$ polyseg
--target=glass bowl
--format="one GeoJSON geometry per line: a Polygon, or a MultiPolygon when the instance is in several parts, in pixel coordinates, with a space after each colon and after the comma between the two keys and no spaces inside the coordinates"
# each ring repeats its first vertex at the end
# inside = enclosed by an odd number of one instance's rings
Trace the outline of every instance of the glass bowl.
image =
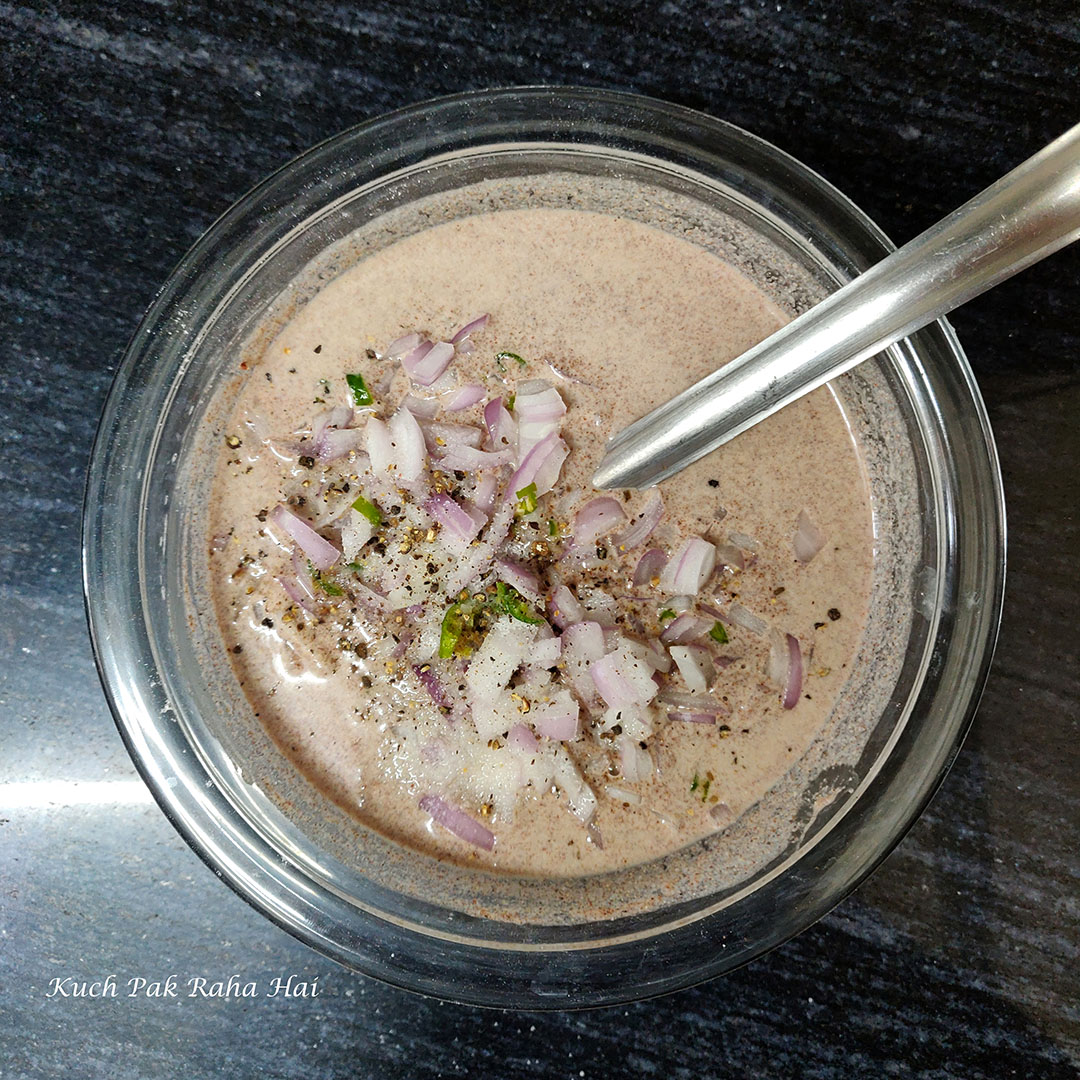
{"type": "Polygon", "coordinates": [[[522,205],[557,194],[597,208],[621,190],[620,211],[693,231],[795,314],[891,251],[890,241],[850,201],[806,167],[749,133],[696,112],[639,97],[597,90],[529,88],[467,94],[414,106],[350,130],[314,148],[269,178],[228,211],[185,256],[135,333],[106,404],[89,471],[84,524],[84,578],[91,635],[103,683],[122,738],[169,820],[216,873],[271,920],[334,960],[401,987],[469,1003],[538,1009],[619,1003],[674,990],[735,968],[809,926],[865,878],[903,836],[940,783],[972,718],[990,662],[1002,602],[1005,534],[1002,491],[991,431],[967,361],[946,322],[928,328],[833,383],[863,446],[872,490],[877,550],[871,615],[856,668],[821,736],[775,790],[715,838],[633,870],[570,880],[515,879],[449,865],[395,847],[322,800],[267,742],[226,661],[207,591],[203,521],[213,422],[231,402],[236,356],[305,301],[290,284],[306,266],[309,280],[323,279],[422,220],[413,213],[435,198],[451,215],[475,212],[482,195],[493,205],[522,205]]]}

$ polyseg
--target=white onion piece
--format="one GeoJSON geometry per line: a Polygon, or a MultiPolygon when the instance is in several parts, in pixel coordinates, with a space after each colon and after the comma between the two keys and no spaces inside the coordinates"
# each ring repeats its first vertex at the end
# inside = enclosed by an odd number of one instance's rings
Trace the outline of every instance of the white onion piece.
{"type": "Polygon", "coordinates": [[[349,585],[351,591],[361,605],[371,612],[383,616],[390,616],[394,610],[394,605],[378,592],[358,582],[354,582],[349,585]]]}
{"type": "Polygon", "coordinates": [[[489,313],[485,313],[465,324],[452,336],[450,340],[452,345],[457,345],[465,340],[473,333],[484,327],[488,321],[490,317],[489,313]]]}
{"type": "Polygon", "coordinates": [[[735,571],[741,571],[745,569],[746,561],[742,551],[737,547],[731,544],[725,544],[717,547],[717,554],[718,562],[723,566],[735,571]]]}
{"type": "Polygon", "coordinates": [[[482,400],[486,394],[486,389],[482,384],[472,383],[463,385],[448,395],[444,403],[444,407],[447,412],[457,412],[468,408],[482,400]]]}
{"type": "Polygon", "coordinates": [[[425,420],[431,420],[439,413],[439,400],[432,398],[419,398],[410,394],[405,397],[401,403],[402,407],[409,410],[415,417],[425,420]]]}
{"type": "Polygon", "coordinates": [[[514,673],[524,660],[536,635],[536,627],[507,617],[500,617],[494,623],[469,666],[466,676],[467,687],[477,701],[492,701],[506,685],[514,673]]]}
{"type": "Polygon", "coordinates": [[[372,471],[377,473],[387,471],[393,462],[394,456],[390,433],[385,423],[376,417],[369,417],[365,430],[367,450],[371,463],[372,471]]]}
{"type": "Polygon", "coordinates": [[[277,577],[277,581],[292,601],[310,613],[314,613],[314,607],[310,599],[301,588],[299,578],[277,577]]]}
{"type": "Polygon", "coordinates": [[[664,628],[661,634],[661,640],[668,644],[678,644],[694,640],[703,636],[712,628],[714,622],[689,613],[685,613],[678,616],[664,628]]]}
{"type": "Polygon", "coordinates": [[[626,804],[637,805],[641,803],[641,797],[637,793],[610,784],[605,786],[604,793],[617,802],[621,802],[626,804]]]}
{"type": "Polygon", "coordinates": [[[645,641],[644,645],[648,662],[653,669],[662,673],[669,673],[672,667],[672,662],[664,648],[657,640],[649,638],[645,641]]]}
{"type": "Polygon", "coordinates": [[[485,452],[466,445],[456,445],[448,448],[438,464],[444,470],[472,472],[496,468],[513,462],[513,451],[509,449],[493,452],[485,452]]]}
{"type": "Polygon", "coordinates": [[[737,532],[733,532],[728,535],[730,543],[742,549],[754,552],[758,552],[760,546],[757,540],[745,534],[737,532]]]}
{"type": "Polygon", "coordinates": [[[789,656],[789,661],[782,704],[784,709],[793,709],[798,702],[802,689],[804,674],[804,668],[800,645],[796,637],[788,632],[786,640],[789,656]]]}
{"type": "Polygon", "coordinates": [[[724,619],[730,623],[741,627],[759,635],[765,635],[768,631],[768,623],[763,619],[738,603],[733,603],[729,607],[724,619]]]}
{"type": "Polygon", "coordinates": [[[484,422],[487,430],[491,448],[497,450],[516,447],[517,438],[517,424],[505,406],[502,397],[496,397],[487,403],[483,412],[484,422]]]}
{"type": "Polygon", "coordinates": [[[519,385],[515,403],[515,413],[518,424],[518,460],[523,461],[528,452],[550,434],[557,431],[560,421],[567,408],[557,390],[544,380],[531,380],[519,385]]]}
{"type": "Polygon", "coordinates": [[[317,447],[317,458],[324,463],[329,463],[347,457],[349,453],[358,450],[364,445],[366,437],[363,430],[353,429],[328,429],[322,434],[317,447]]]}
{"type": "Polygon", "coordinates": [[[618,501],[610,497],[599,497],[592,500],[575,514],[573,533],[575,542],[585,547],[594,543],[599,537],[608,533],[620,523],[625,521],[625,514],[618,501]]]}
{"type": "Polygon", "coordinates": [[[444,579],[442,588],[445,596],[454,596],[478,578],[489,567],[497,552],[505,540],[514,518],[513,505],[505,502],[496,511],[480,541],[470,546],[454,568],[444,579]]]}
{"type": "Polygon", "coordinates": [[[388,425],[390,439],[398,476],[402,481],[411,482],[417,480],[424,470],[426,455],[423,433],[415,417],[407,408],[400,408],[391,418],[388,425]]]}
{"type": "Polygon", "coordinates": [[[667,593],[697,595],[715,570],[716,550],[713,544],[698,537],[690,537],[685,541],[668,562],[660,576],[660,589],[667,593]]]}
{"type": "Polygon", "coordinates": [[[551,668],[558,663],[562,655],[563,641],[561,637],[553,636],[536,642],[533,647],[528,658],[528,662],[530,666],[541,669],[551,668]]]}
{"type": "Polygon", "coordinates": [[[420,334],[413,332],[399,337],[389,344],[384,355],[387,359],[397,360],[418,347],[423,342],[420,334]]]}
{"type": "Polygon", "coordinates": [[[595,794],[585,781],[577,765],[561,746],[557,746],[553,755],[553,781],[564,794],[571,811],[583,824],[587,825],[592,819],[595,813],[597,802],[595,794]]]}
{"type": "Polygon", "coordinates": [[[284,505],[280,504],[268,515],[268,520],[282,530],[299,545],[314,567],[320,571],[328,570],[340,559],[341,553],[336,547],[313,530],[310,526],[288,510],[284,505]]]}
{"type": "Polygon", "coordinates": [[[653,583],[654,579],[658,580],[667,563],[667,558],[664,552],[658,548],[652,548],[645,552],[639,560],[635,569],[632,580],[634,586],[639,587],[653,583]]]}
{"type": "Polygon", "coordinates": [[[498,473],[494,470],[486,470],[478,476],[472,495],[473,502],[482,513],[489,515],[494,508],[495,500],[498,490],[498,473]]]}
{"type": "Polygon", "coordinates": [[[643,705],[652,700],[658,689],[649,666],[635,656],[629,649],[622,647],[592,663],[589,670],[596,689],[609,707],[618,708],[628,705],[643,705]]]}
{"type": "Polygon", "coordinates": [[[349,514],[341,529],[341,535],[343,554],[346,562],[354,562],[362,549],[371,538],[374,533],[374,526],[368,518],[354,509],[350,509],[349,514]]]}
{"type": "Polygon", "coordinates": [[[426,794],[419,801],[419,808],[437,823],[467,842],[488,851],[494,849],[495,837],[493,833],[463,812],[436,795],[426,794]]]}
{"type": "Polygon", "coordinates": [[[553,695],[548,702],[533,702],[528,717],[538,734],[557,741],[571,741],[576,738],[580,732],[580,707],[568,691],[560,691],[553,695]]]}
{"type": "Polygon", "coordinates": [[[551,432],[531,449],[510,479],[510,485],[507,490],[507,498],[513,500],[517,498],[517,492],[534,483],[537,487],[537,495],[546,495],[554,486],[567,455],[570,451],[566,444],[555,432],[551,432]]]}
{"type": "Polygon", "coordinates": [[[321,413],[314,418],[312,424],[312,439],[317,452],[320,446],[320,440],[327,430],[334,428],[347,428],[354,418],[353,410],[346,406],[336,406],[321,413]]]}
{"type": "Polygon", "coordinates": [[[679,721],[693,723],[714,725],[716,722],[716,715],[712,713],[687,712],[674,711],[666,713],[669,721],[679,721]]]}
{"type": "Polygon", "coordinates": [[[710,712],[714,714],[730,714],[731,710],[730,706],[711,693],[687,693],[666,688],[657,694],[657,702],[681,711],[700,712],[710,712]]]}
{"type": "Polygon", "coordinates": [[[640,747],[639,743],[625,734],[618,737],[616,741],[619,749],[620,765],[620,771],[622,775],[628,782],[637,783],[647,780],[653,775],[654,767],[651,755],[645,750],[640,747]]]}
{"type": "Polygon", "coordinates": [[[447,342],[425,342],[401,359],[402,366],[413,381],[419,385],[431,386],[443,375],[453,358],[454,346],[447,342]]]}
{"type": "Polygon", "coordinates": [[[801,510],[797,519],[797,527],[793,539],[794,554],[800,563],[808,564],[826,543],[826,536],[809,517],[805,510],[801,510]]]}
{"type": "Polygon", "coordinates": [[[699,646],[674,645],[668,650],[690,692],[705,692],[715,676],[715,671],[707,651],[699,646]]]}
{"type": "Polygon", "coordinates": [[[604,655],[605,648],[603,631],[597,622],[583,621],[567,626],[562,635],[562,643],[563,655],[567,662],[574,664],[587,664],[601,659],[604,655]]]}
{"type": "Polygon", "coordinates": [[[659,491],[654,488],[637,518],[632,520],[626,529],[611,538],[617,549],[621,552],[632,550],[645,542],[662,519],[664,508],[662,497],[659,491]]]}
{"type": "Polygon", "coordinates": [[[442,537],[454,551],[463,550],[477,535],[485,522],[477,510],[471,514],[457,503],[448,494],[436,493],[429,498],[425,504],[425,511],[442,526],[442,537]]]}
{"type": "Polygon", "coordinates": [[[421,426],[429,452],[436,457],[445,455],[450,449],[463,446],[479,449],[483,436],[481,429],[469,425],[444,423],[432,420],[424,422],[421,426]]]}
{"type": "Polygon", "coordinates": [[[537,576],[519,564],[507,558],[500,558],[495,561],[495,565],[499,579],[510,585],[520,593],[535,603],[539,603],[541,599],[540,585],[537,576]]]}
{"type": "Polygon", "coordinates": [[[585,617],[585,610],[568,586],[562,585],[555,590],[551,600],[552,621],[561,628],[567,628],[573,623],[581,623],[585,617]]]}
{"type": "Polygon", "coordinates": [[[507,742],[511,748],[527,753],[534,753],[539,750],[540,745],[534,734],[527,725],[519,723],[513,725],[508,733],[507,742]]]}

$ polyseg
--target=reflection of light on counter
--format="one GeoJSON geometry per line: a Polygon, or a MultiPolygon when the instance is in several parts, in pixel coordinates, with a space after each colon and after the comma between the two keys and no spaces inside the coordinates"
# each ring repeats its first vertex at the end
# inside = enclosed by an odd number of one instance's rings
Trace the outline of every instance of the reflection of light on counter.
{"type": "MultiPolygon", "coordinates": [[[[321,684],[327,681],[326,677],[320,676],[308,670],[301,670],[295,673],[290,673],[286,668],[282,652],[274,652],[273,657],[273,666],[276,673],[284,680],[294,683],[304,683],[321,684]]],[[[300,662],[297,660],[298,667],[300,662]]]]}
{"type": "Polygon", "coordinates": [[[59,808],[73,806],[103,806],[148,804],[153,801],[150,791],[141,780],[84,780],[39,779],[30,781],[0,783],[0,810],[59,808]]]}

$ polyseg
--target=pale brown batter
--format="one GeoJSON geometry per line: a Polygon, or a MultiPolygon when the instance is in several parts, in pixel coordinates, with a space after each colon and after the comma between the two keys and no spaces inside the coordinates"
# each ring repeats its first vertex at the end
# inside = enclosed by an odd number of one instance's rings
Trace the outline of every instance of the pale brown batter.
{"type": "MultiPolygon", "coordinates": [[[[300,464],[297,443],[315,413],[346,398],[345,372],[362,371],[389,414],[408,388],[395,363],[367,355],[412,329],[442,338],[480,312],[492,313],[471,354],[457,357],[450,370],[457,382],[482,382],[493,395],[510,393],[526,378],[549,378],[568,405],[562,432],[572,451],[555,494],[570,508],[588,498],[588,482],[607,436],[776,329],[785,317],[754,285],[714,256],[683,240],[633,221],[581,211],[534,210],[487,213],[427,229],[365,260],[323,289],[272,342],[241,395],[228,435],[213,489],[211,563],[220,623],[237,672],[261,722],[309,779],[366,823],[405,845],[474,865],[543,876],[575,875],[644,862],[727,825],[762,797],[802,755],[830,711],[862,634],[873,556],[870,508],[859,456],[841,410],[828,390],[819,390],[663,484],[666,516],[651,542],[672,545],[684,536],[742,537],[747,569],[716,575],[708,592],[722,608],[736,602],[775,629],[798,637],[808,672],[799,703],[787,711],[764,675],[770,639],[736,626],[714,652],[728,661],[717,688],[733,711],[723,725],[663,724],[647,742],[657,773],[638,785],[613,776],[588,776],[599,802],[588,833],[555,792],[528,792],[510,815],[495,811],[465,782],[456,790],[460,807],[490,826],[498,839],[492,851],[477,850],[435,824],[416,804],[430,778],[406,743],[417,728],[402,704],[383,655],[356,656],[349,610],[333,610],[320,621],[297,610],[276,580],[291,561],[267,528],[264,511],[297,492],[324,489],[324,470],[300,464]],[[803,510],[828,540],[809,565],[796,561],[791,540],[803,510]],[[527,361],[500,372],[493,359],[503,349],[527,361]]],[[[480,405],[448,418],[477,424],[480,405]]],[[[646,498],[635,492],[625,506],[632,515],[646,498]]],[[[661,605],[651,600],[637,606],[655,618],[661,605]]],[[[617,596],[631,591],[621,578],[610,587],[617,596]]],[[[431,718],[419,725],[431,737],[431,718]]]]}

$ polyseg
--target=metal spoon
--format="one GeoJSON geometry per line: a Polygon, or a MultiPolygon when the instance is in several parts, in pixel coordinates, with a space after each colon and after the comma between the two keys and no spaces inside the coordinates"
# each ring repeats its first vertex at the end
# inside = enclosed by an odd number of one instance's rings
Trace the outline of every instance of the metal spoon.
{"type": "Polygon", "coordinates": [[[957,210],[773,335],[612,437],[592,481],[597,488],[640,488],[659,483],[781,408],[1020,271],[1080,237],[1080,129],[1077,125],[957,210]]]}

